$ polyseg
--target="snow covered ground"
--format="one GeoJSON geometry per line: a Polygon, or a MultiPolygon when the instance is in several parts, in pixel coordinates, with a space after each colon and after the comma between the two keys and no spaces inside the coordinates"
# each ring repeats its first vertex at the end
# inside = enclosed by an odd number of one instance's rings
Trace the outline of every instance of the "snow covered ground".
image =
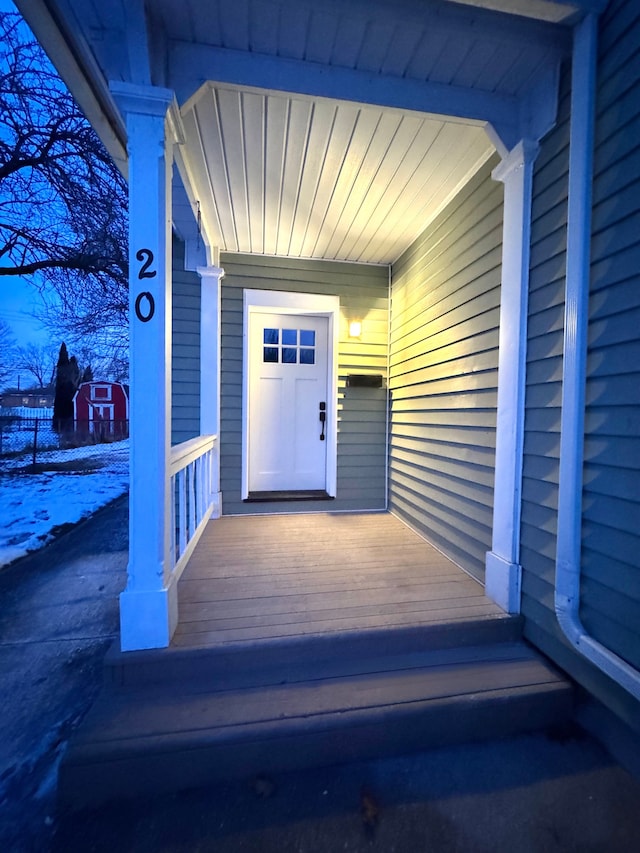
{"type": "Polygon", "coordinates": [[[0,458],[0,567],[49,543],[61,525],[76,523],[128,490],[128,440],[111,444],[102,444],[62,451],[38,452],[38,464],[43,473],[33,473],[23,470],[30,463],[30,454],[10,459],[0,458]]]}

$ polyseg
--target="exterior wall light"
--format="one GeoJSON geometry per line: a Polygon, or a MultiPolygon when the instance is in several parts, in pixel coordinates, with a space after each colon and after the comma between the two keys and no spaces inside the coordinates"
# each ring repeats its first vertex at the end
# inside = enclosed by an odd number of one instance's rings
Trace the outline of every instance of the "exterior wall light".
{"type": "Polygon", "coordinates": [[[349,325],[349,338],[360,338],[362,333],[362,321],[351,321],[349,325]]]}

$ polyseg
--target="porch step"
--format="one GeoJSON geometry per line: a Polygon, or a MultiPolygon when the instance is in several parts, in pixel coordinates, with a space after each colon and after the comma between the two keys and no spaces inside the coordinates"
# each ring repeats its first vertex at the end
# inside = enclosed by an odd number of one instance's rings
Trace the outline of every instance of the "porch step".
{"type": "Polygon", "coordinates": [[[172,791],[228,779],[393,755],[442,745],[503,736],[560,724],[570,719],[572,708],[572,688],[554,669],[522,641],[362,658],[334,666],[334,675],[320,674],[310,665],[305,676],[287,683],[226,688],[197,678],[176,683],[119,687],[107,686],[72,741],[60,768],[59,790],[62,803],[78,807],[114,798],[172,791]]]}
{"type": "Polygon", "coordinates": [[[351,673],[364,660],[388,659],[427,652],[517,641],[521,637],[522,621],[520,616],[502,614],[498,616],[456,620],[440,623],[337,632],[233,643],[213,648],[169,648],[149,651],[121,652],[116,641],[105,658],[105,684],[119,687],[197,682],[211,685],[218,689],[276,684],[307,679],[311,670],[315,678],[351,673]]]}

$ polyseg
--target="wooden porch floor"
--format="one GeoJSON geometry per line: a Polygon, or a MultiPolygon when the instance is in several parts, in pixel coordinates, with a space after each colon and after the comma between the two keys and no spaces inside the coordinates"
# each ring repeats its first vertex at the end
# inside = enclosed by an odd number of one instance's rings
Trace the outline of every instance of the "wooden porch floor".
{"type": "Polygon", "coordinates": [[[178,584],[179,624],[171,645],[176,648],[216,647],[250,641],[287,639],[401,627],[423,626],[503,616],[504,612],[485,596],[481,586],[391,514],[383,513],[326,514],[226,517],[210,522],[178,584]]]}

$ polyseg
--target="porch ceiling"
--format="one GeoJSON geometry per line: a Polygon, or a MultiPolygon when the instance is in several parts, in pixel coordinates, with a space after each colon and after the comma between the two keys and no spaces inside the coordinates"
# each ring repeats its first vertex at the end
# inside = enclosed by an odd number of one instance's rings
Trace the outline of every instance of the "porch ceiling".
{"type": "MultiPolygon", "coordinates": [[[[539,84],[552,82],[560,60],[570,50],[570,24],[583,14],[601,7],[602,0],[273,0],[67,0],[15,0],[113,154],[126,167],[124,122],[107,89],[110,80],[168,87],[176,92],[187,135],[177,163],[189,202],[178,185],[175,224],[186,239],[195,235],[194,214],[198,205],[206,242],[223,250],[384,263],[393,262],[494,150],[493,141],[507,149],[526,133],[536,138],[541,128],[531,126],[531,116],[544,101],[539,84]]],[[[543,131],[551,125],[543,116],[543,131]]]]}
{"type": "MultiPolygon", "coordinates": [[[[388,264],[394,261],[495,150],[482,127],[450,122],[421,114],[337,101],[207,84],[182,113],[189,143],[183,155],[201,207],[202,220],[211,241],[227,251],[388,264]]],[[[193,227],[187,219],[183,226],[188,234],[193,227]]]]}

